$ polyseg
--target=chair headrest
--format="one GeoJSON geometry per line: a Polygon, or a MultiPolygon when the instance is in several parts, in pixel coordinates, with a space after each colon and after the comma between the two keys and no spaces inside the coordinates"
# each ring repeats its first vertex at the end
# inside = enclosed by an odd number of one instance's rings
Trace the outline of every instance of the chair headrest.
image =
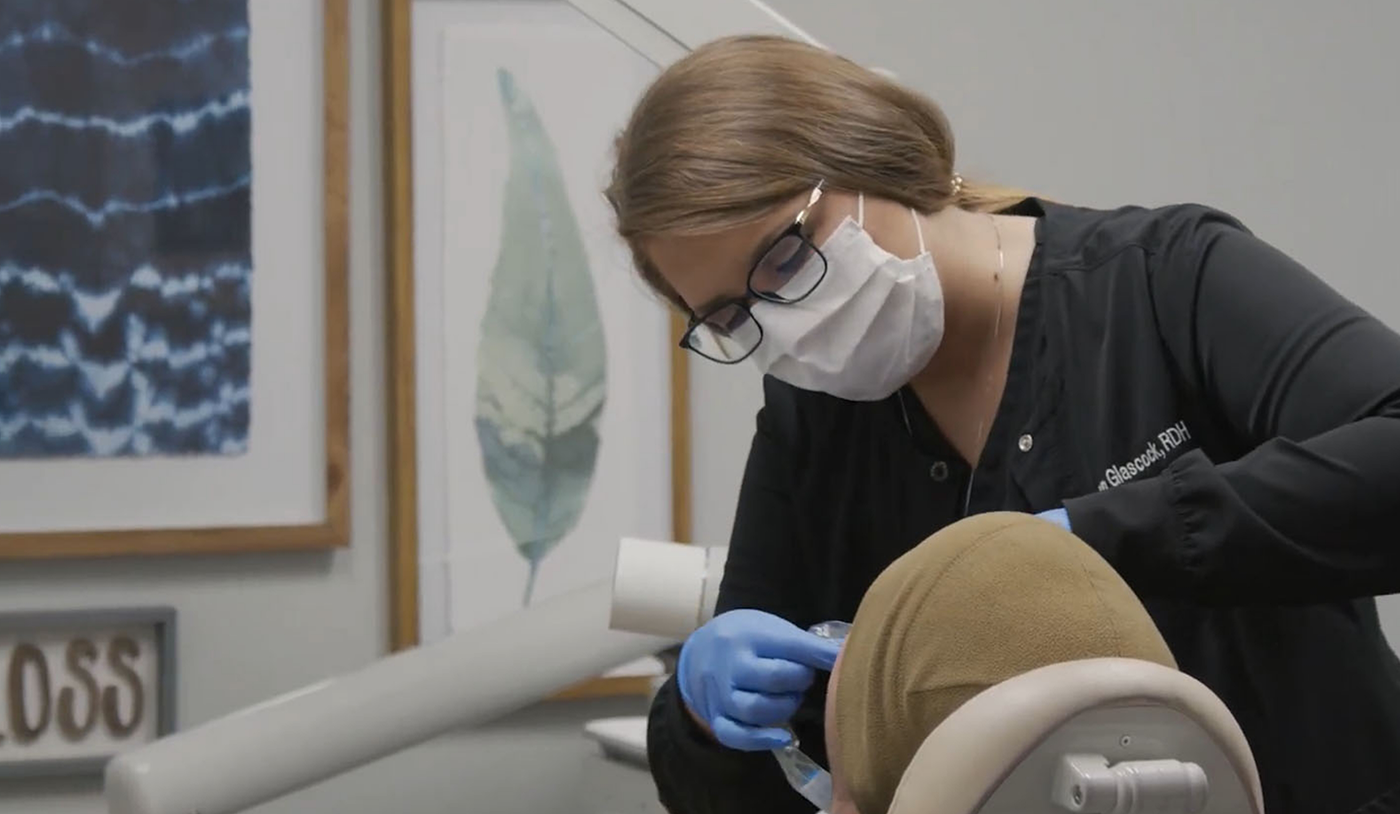
{"type": "Polygon", "coordinates": [[[986,689],[959,707],[927,737],[905,771],[887,814],[971,814],[1009,802],[1022,812],[1058,811],[1051,799],[1051,779],[1066,753],[1096,753],[1117,760],[1173,759],[1197,764],[1205,771],[1210,795],[1203,814],[1263,814],[1262,795],[1255,762],[1242,730],[1223,702],[1203,684],[1184,673],[1152,662],[1118,658],[1100,658],[1066,662],[1035,669],[986,689]]]}

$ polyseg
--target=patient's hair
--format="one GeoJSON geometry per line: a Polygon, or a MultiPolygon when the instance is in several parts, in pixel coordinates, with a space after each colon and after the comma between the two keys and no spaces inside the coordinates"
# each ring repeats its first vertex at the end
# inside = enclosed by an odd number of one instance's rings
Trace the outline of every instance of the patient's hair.
{"type": "Polygon", "coordinates": [[[942,110],[932,101],[890,79],[817,46],[776,36],[735,36],[706,43],[667,68],[644,93],[616,142],[616,163],[605,195],[616,212],[618,234],[628,243],[642,278],[683,312],[686,306],[646,259],[642,244],[652,237],[709,234],[753,222],[824,179],[829,188],[883,197],[927,214],[951,205],[983,211],[1002,210],[1027,197],[1027,193],[954,179],[955,155],[952,131],[942,110]]]}
{"type": "Polygon", "coordinates": [[[1112,567],[1085,543],[1053,523],[1026,514],[992,513],[972,517],[943,529],[895,561],[876,579],[861,603],[842,653],[832,701],[835,732],[827,732],[831,759],[860,814],[883,814],[889,807],[904,771],[927,736],[963,703],[985,689],[1038,667],[1079,659],[1113,657],[1140,659],[1176,668],[1172,653],[1139,600],[1112,567]]]}

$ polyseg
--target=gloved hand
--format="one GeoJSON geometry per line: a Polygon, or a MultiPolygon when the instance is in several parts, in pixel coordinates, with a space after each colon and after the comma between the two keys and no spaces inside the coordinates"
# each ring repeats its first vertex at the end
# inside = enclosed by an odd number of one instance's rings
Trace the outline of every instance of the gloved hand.
{"type": "Polygon", "coordinates": [[[830,671],[840,650],[840,642],[825,639],[808,632],[775,615],[752,609],[735,609],[715,617],[692,634],[683,645],[677,665],[677,683],[684,703],[710,730],[719,743],[740,751],[764,751],[786,746],[792,738],[783,728],[800,706],[804,692],[811,686],[817,669],[830,671]]]}
{"type": "Polygon", "coordinates": [[[1068,531],[1072,531],[1070,521],[1066,509],[1062,507],[1045,511],[1038,514],[1036,516],[1049,521],[1055,523],[1068,531]]]}

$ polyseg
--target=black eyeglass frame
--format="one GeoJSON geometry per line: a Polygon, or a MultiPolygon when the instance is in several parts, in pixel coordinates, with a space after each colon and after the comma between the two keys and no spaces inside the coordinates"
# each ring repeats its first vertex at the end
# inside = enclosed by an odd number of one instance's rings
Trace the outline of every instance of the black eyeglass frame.
{"type": "Polygon", "coordinates": [[[774,304],[783,305],[800,302],[810,296],[824,280],[829,268],[826,257],[817,245],[802,232],[812,209],[822,197],[825,186],[824,179],[818,181],[810,193],[807,203],[785,230],[773,238],[751,267],[746,278],[746,291],[744,295],[724,299],[712,304],[701,316],[691,310],[687,327],[678,344],[681,348],[695,353],[703,358],[721,364],[737,364],[744,361],[756,351],[764,337],[762,325],[751,312],[750,305],[753,300],[760,300],[774,304]],[[754,275],[769,253],[783,241],[794,236],[811,250],[822,263],[821,273],[809,289],[798,298],[784,298],[774,293],[765,293],[755,290],[752,285],[754,275]],[[705,325],[709,318],[726,308],[735,306],[741,308],[748,320],[752,321],[758,330],[758,338],[744,355],[734,359],[718,359],[705,353],[690,343],[694,332],[705,325]]]}

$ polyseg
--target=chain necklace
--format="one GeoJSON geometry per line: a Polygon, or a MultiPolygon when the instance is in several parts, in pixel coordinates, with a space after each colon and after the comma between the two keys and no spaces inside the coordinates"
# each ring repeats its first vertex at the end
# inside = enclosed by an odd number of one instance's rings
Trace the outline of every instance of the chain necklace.
{"type": "MultiPolygon", "coordinates": [[[[988,213],[995,234],[998,260],[997,268],[994,274],[994,281],[996,285],[997,307],[989,348],[994,350],[998,341],[1004,303],[1004,289],[1005,261],[1001,232],[994,215],[988,213]]],[[[902,417],[908,434],[912,437],[913,433],[902,388],[897,394],[902,417]]],[[[979,423],[978,431],[975,443],[980,452],[986,439],[987,417],[984,411],[979,423]]],[[[995,377],[994,370],[987,373],[987,382],[983,397],[989,400],[995,377]]],[[[970,500],[971,488],[971,479],[969,479],[968,496],[970,500]]],[[[997,411],[993,406],[993,415],[997,411]]],[[[975,461],[973,467],[975,472],[975,461]]]]}
{"type": "MultiPolygon", "coordinates": [[[[994,278],[996,285],[997,308],[989,350],[994,352],[997,348],[1004,301],[1003,279],[1005,272],[1005,261],[1001,233],[994,215],[988,213],[996,238],[998,265],[994,278]]],[[[984,430],[988,430],[988,415],[983,410],[975,443],[980,455],[986,440],[984,430]]],[[[990,402],[995,379],[995,369],[989,366],[983,398],[990,402]]],[[[996,414],[996,405],[992,405],[992,416],[996,414]]]]}

